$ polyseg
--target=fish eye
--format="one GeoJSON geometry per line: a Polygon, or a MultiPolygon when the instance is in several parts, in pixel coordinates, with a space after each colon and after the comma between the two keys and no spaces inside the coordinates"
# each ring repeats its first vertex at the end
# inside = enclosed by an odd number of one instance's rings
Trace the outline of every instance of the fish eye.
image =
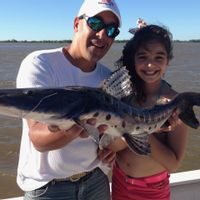
{"type": "Polygon", "coordinates": [[[106,121],[109,121],[111,119],[111,115],[109,113],[106,117],[106,121]]]}

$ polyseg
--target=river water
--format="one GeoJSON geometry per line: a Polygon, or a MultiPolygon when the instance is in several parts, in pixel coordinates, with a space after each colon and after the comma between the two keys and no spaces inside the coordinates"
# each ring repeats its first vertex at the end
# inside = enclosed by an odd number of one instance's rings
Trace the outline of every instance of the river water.
{"type": "MultiPolygon", "coordinates": [[[[22,192],[16,184],[16,176],[18,157],[21,135],[21,121],[15,119],[0,117],[0,198],[4,198],[22,195],[22,192]]],[[[165,78],[178,92],[189,91],[193,91],[200,92],[200,43],[174,43],[174,58],[171,62],[167,72],[165,78]]],[[[26,55],[35,50],[54,48],[62,46],[65,44],[51,43],[46,44],[42,43],[0,43],[0,88],[11,88],[15,87],[15,80],[21,61],[26,55]]],[[[179,171],[200,169],[200,130],[189,129],[189,139],[185,158],[179,171]]],[[[114,69],[113,64],[120,56],[124,45],[124,43],[115,43],[107,54],[101,61],[112,69],[114,69]]],[[[195,107],[195,112],[199,120],[200,118],[200,109],[195,107]]]]}

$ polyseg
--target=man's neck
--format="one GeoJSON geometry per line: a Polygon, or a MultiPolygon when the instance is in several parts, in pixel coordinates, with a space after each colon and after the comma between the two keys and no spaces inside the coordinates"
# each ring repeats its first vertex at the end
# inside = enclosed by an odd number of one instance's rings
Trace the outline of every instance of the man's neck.
{"type": "Polygon", "coordinates": [[[64,47],[63,49],[63,53],[64,55],[71,64],[80,69],[84,72],[90,72],[94,70],[96,66],[96,63],[86,62],[88,61],[83,58],[77,56],[70,47],[64,47]]]}

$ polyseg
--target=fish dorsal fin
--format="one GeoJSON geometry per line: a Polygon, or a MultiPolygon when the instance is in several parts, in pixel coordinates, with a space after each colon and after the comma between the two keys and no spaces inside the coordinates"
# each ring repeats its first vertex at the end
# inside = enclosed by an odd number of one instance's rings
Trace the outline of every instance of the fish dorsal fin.
{"type": "Polygon", "coordinates": [[[133,93],[133,89],[131,80],[130,80],[131,78],[128,71],[125,66],[118,68],[117,70],[113,72],[109,78],[102,81],[101,86],[102,90],[118,99],[123,99],[121,98],[126,97],[133,93]]]}

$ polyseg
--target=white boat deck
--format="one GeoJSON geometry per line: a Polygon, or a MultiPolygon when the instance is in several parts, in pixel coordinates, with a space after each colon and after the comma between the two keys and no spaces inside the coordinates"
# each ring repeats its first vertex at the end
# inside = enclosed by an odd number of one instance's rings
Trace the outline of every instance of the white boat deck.
{"type": "Polygon", "coordinates": [[[192,170],[194,171],[189,171],[177,173],[172,174],[170,178],[171,192],[171,200],[200,200],[200,170],[192,170]]]}
{"type": "MultiPolygon", "coordinates": [[[[171,200],[200,200],[200,170],[192,170],[194,171],[190,171],[175,173],[171,174],[170,178],[171,192],[171,200]]],[[[13,197],[15,198],[1,199],[4,200],[23,200],[23,197],[13,197]]]]}

